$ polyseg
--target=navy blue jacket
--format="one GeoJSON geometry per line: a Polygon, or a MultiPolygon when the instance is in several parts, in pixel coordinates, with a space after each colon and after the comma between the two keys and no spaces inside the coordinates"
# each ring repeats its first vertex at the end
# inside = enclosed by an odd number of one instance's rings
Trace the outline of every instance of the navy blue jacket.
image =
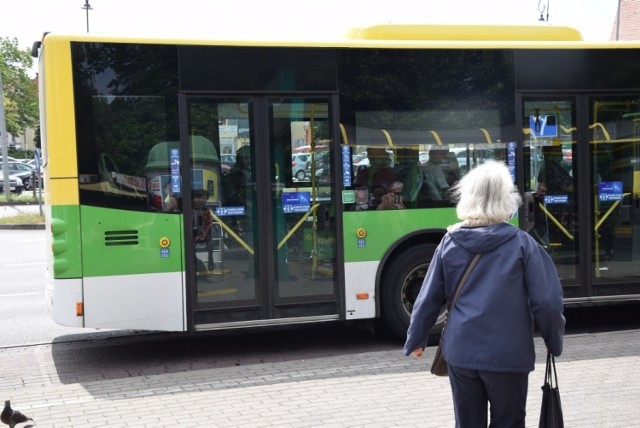
{"type": "Polygon", "coordinates": [[[565,323],[562,290],[554,263],[544,249],[527,233],[507,223],[500,223],[488,226],[471,228],[462,227],[452,228],[443,238],[435,252],[420,292],[414,305],[404,349],[406,355],[424,344],[430,329],[434,324],[443,305],[450,300],[465,270],[476,253],[483,254],[468,278],[456,303],[449,316],[442,343],[442,351],[446,361],[453,366],[470,369],[503,372],[531,372],[534,368],[535,359],[534,340],[534,321],[550,353],[556,356],[561,355],[565,323]]]}

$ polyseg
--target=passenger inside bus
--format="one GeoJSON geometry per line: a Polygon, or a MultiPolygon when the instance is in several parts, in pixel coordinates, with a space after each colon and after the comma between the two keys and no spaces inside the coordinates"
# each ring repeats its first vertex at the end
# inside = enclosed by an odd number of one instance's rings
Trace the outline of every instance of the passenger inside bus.
{"type": "Polygon", "coordinates": [[[402,209],[406,208],[403,202],[403,190],[404,186],[402,182],[398,181],[394,181],[391,185],[388,192],[382,196],[381,201],[377,208],[379,210],[383,210],[402,209]]]}
{"type": "Polygon", "coordinates": [[[548,227],[548,219],[546,214],[542,209],[545,205],[545,197],[547,190],[545,183],[539,181],[536,192],[532,193],[533,201],[533,208],[532,206],[534,224],[532,228],[529,232],[539,244],[549,251],[550,247],[550,243],[548,227]]]}
{"type": "Polygon", "coordinates": [[[542,182],[546,183],[549,194],[554,195],[568,194],[573,192],[572,183],[572,178],[569,172],[570,168],[570,163],[563,161],[562,149],[560,145],[549,146],[543,147],[544,164],[538,175],[538,182],[542,182]]]}
{"type": "Polygon", "coordinates": [[[246,207],[248,203],[247,192],[247,185],[251,180],[251,167],[250,146],[241,146],[236,153],[236,160],[235,162],[227,174],[228,179],[225,188],[226,200],[224,205],[237,205],[246,207]]]}
{"type": "Polygon", "coordinates": [[[423,170],[425,179],[426,193],[427,200],[435,201],[448,200],[447,192],[453,183],[459,178],[449,158],[449,152],[448,148],[435,146],[430,149],[429,154],[429,158],[423,170]]]}
{"type": "MultiPolygon", "coordinates": [[[[207,252],[207,266],[208,270],[213,270],[214,266],[213,253],[212,235],[213,217],[210,210],[206,205],[207,198],[207,194],[205,190],[194,190],[192,195],[193,205],[192,222],[193,240],[195,248],[204,245],[207,252]]],[[[204,264],[196,256],[196,263],[197,271],[204,271],[204,264]]]]}
{"type": "MultiPolygon", "coordinates": [[[[542,182],[546,184],[547,194],[556,198],[556,202],[549,207],[549,211],[560,224],[561,227],[567,231],[572,231],[574,220],[572,217],[573,209],[573,180],[568,171],[570,164],[563,160],[562,149],[560,145],[547,146],[542,148],[544,159],[544,163],[538,174],[538,182],[542,182]]],[[[561,242],[563,234],[557,229],[554,233],[553,229],[550,234],[550,239],[554,242],[561,242]]]]}
{"type": "Polygon", "coordinates": [[[370,164],[369,166],[363,166],[357,171],[354,183],[355,189],[367,189],[369,194],[369,209],[376,209],[382,201],[382,197],[389,192],[393,183],[397,181],[396,173],[390,165],[391,161],[389,154],[384,148],[378,148],[368,147],[367,154],[370,164]]]}
{"type": "Polygon", "coordinates": [[[241,257],[246,257],[248,269],[244,273],[246,277],[253,277],[255,270],[255,260],[253,256],[254,237],[257,221],[254,210],[255,198],[255,179],[252,172],[252,165],[251,148],[248,144],[239,148],[236,152],[236,158],[235,162],[227,174],[223,175],[222,183],[224,199],[224,206],[234,208],[238,215],[228,217],[228,225],[234,233],[226,234],[224,243],[227,248],[239,248],[243,249],[241,257]]]}

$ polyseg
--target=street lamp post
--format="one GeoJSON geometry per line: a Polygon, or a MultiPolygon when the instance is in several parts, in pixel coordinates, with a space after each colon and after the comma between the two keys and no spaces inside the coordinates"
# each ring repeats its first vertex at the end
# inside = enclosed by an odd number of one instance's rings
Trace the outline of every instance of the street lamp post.
{"type": "Polygon", "coordinates": [[[89,0],[85,0],[85,4],[81,8],[86,10],[86,25],[87,33],[89,33],[89,10],[92,10],[92,8],[90,4],[89,5],[89,0]]]}
{"type": "Polygon", "coordinates": [[[549,18],[549,0],[546,0],[546,5],[544,4],[545,2],[544,0],[539,0],[538,3],[538,7],[540,14],[539,22],[540,21],[544,22],[544,21],[548,22],[549,18]],[[546,10],[546,20],[544,15],[546,10]]]}

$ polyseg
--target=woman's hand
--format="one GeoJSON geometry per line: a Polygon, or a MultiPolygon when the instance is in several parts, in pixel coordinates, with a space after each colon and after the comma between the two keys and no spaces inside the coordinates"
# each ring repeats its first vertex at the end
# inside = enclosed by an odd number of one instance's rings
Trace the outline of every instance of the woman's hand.
{"type": "Polygon", "coordinates": [[[421,358],[423,354],[424,350],[424,348],[422,347],[418,347],[420,348],[416,348],[413,352],[410,354],[416,358],[421,358]]]}

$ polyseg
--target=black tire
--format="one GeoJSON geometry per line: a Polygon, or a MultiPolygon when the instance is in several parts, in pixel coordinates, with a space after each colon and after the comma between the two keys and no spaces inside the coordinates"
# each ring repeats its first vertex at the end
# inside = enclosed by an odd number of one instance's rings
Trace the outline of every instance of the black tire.
{"type": "Polygon", "coordinates": [[[306,177],[306,175],[305,171],[301,170],[300,170],[296,173],[296,177],[298,181],[304,181],[306,177]]]}
{"type": "Polygon", "coordinates": [[[24,190],[32,190],[31,181],[31,179],[29,178],[24,178],[23,181],[24,190]]]}
{"type": "MultiPolygon", "coordinates": [[[[426,243],[405,250],[390,262],[383,273],[381,287],[382,300],[381,305],[382,317],[387,328],[395,335],[404,340],[410,320],[410,315],[415,301],[418,295],[431,260],[437,246],[436,244],[426,243]]],[[[444,310],[444,306],[432,331],[429,340],[429,344],[437,343],[442,325],[444,310]]]]}

